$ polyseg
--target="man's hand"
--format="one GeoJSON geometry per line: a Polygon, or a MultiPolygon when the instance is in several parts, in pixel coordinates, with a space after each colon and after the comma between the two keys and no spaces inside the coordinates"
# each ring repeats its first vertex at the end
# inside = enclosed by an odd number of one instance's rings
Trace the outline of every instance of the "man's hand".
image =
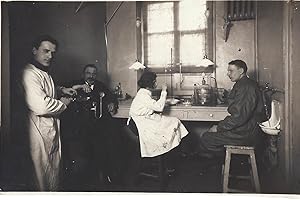
{"type": "Polygon", "coordinates": [[[69,105],[72,100],[72,98],[65,97],[61,97],[60,100],[61,101],[66,105],[69,105]]]}
{"type": "Polygon", "coordinates": [[[91,92],[91,88],[86,84],[81,84],[83,85],[76,85],[72,86],[72,89],[76,90],[81,89],[86,93],[90,93],[91,92]]]}
{"type": "Polygon", "coordinates": [[[76,90],[75,90],[72,88],[61,88],[61,90],[62,94],[69,95],[69,96],[73,96],[77,94],[76,90]]]}
{"type": "Polygon", "coordinates": [[[114,103],[109,103],[107,107],[108,111],[113,114],[117,111],[116,110],[114,103]]]}
{"type": "Polygon", "coordinates": [[[217,125],[213,125],[208,131],[209,132],[217,132],[217,125]]]}

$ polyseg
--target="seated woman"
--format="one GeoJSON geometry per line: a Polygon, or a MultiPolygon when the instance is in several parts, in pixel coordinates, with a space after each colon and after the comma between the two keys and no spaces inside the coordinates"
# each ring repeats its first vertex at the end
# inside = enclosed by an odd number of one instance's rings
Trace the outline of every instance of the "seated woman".
{"type": "Polygon", "coordinates": [[[142,157],[152,157],[160,155],[168,152],[179,145],[183,137],[187,136],[188,132],[180,120],[175,117],[171,117],[162,115],[161,113],[163,110],[165,105],[167,94],[166,87],[164,84],[162,87],[162,91],[159,100],[154,100],[151,96],[151,90],[156,88],[156,74],[152,72],[144,72],[138,82],[140,88],[132,102],[129,113],[129,115],[134,121],[137,127],[139,133],[140,149],[142,157]]]}

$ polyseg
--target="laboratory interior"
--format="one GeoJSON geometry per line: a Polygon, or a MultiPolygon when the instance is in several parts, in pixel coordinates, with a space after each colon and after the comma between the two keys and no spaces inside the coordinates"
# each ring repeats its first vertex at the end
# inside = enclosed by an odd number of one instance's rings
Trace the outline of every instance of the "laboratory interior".
{"type": "Polygon", "coordinates": [[[1,1],[1,73],[0,160],[0,193],[32,191],[77,192],[122,192],[197,193],[300,194],[300,124],[297,120],[300,115],[300,44],[300,2],[295,0],[267,1],[225,1],[181,0],[177,1],[23,1],[1,1]]]}

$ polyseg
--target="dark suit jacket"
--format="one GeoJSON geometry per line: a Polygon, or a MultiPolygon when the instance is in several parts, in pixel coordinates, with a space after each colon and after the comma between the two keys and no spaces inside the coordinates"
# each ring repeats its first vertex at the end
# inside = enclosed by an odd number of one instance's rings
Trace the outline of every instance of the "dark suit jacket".
{"type": "Polygon", "coordinates": [[[265,116],[262,95],[257,83],[245,76],[241,79],[235,83],[229,95],[228,100],[229,104],[228,109],[230,116],[228,116],[223,120],[219,122],[218,127],[218,132],[223,131],[229,131],[236,134],[242,135],[246,135],[250,134],[253,130],[256,125],[257,127],[257,122],[261,122],[265,116]]]}
{"type": "MultiPolygon", "coordinates": [[[[114,171],[118,170],[120,153],[120,132],[118,129],[118,125],[112,117],[107,108],[107,105],[111,103],[118,105],[118,101],[115,95],[100,81],[96,81],[92,92],[86,93],[83,91],[78,91],[78,93],[76,101],[69,104],[66,110],[61,114],[62,140],[62,151],[67,163],[73,160],[77,161],[84,160],[93,163],[97,168],[101,168],[108,174],[112,176],[114,171]],[[104,92],[106,94],[103,98],[103,116],[99,119],[95,118],[94,111],[90,111],[93,101],[98,105],[100,92],[104,92]],[[90,97],[87,101],[85,97],[90,97]]],[[[69,87],[80,84],[85,84],[84,80],[78,80],[68,84],[69,87]]],[[[84,178],[88,169],[81,171],[84,178]]]]}
{"type": "MultiPolygon", "coordinates": [[[[117,110],[118,102],[116,97],[103,83],[99,81],[95,81],[94,89],[89,94],[79,90],[75,102],[70,103],[65,111],[61,114],[62,124],[62,135],[68,138],[70,137],[75,138],[88,135],[100,135],[99,130],[103,133],[109,132],[108,129],[110,129],[113,123],[114,123],[111,115],[107,107],[109,103],[114,103],[117,110]],[[99,93],[104,91],[105,95],[103,98],[103,116],[99,119],[95,118],[95,113],[91,110],[93,102],[96,102],[97,107],[99,107],[99,93]],[[87,101],[87,96],[89,98],[87,101]]],[[[70,87],[74,85],[83,84],[85,83],[84,80],[77,80],[65,85],[70,87]]]]}
{"type": "MultiPolygon", "coordinates": [[[[118,105],[118,101],[116,97],[108,88],[105,84],[97,80],[96,80],[94,84],[94,86],[93,90],[89,93],[85,93],[84,91],[80,90],[78,92],[78,99],[77,103],[85,109],[85,111],[89,111],[93,116],[93,112],[91,111],[90,110],[92,106],[92,102],[96,102],[97,107],[99,104],[99,99],[100,101],[99,94],[100,92],[104,92],[105,96],[103,98],[103,118],[106,119],[111,117],[111,115],[108,111],[108,104],[113,103],[117,109],[118,105]],[[86,97],[90,97],[90,99],[86,101],[86,97]]],[[[72,82],[72,85],[85,84],[85,80],[78,80],[72,82]]]]}
{"type": "Polygon", "coordinates": [[[263,104],[262,95],[257,83],[245,76],[241,79],[235,83],[229,95],[228,100],[229,104],[228,109],[229,114],[224,120],[220,121],[217,127],[217,132],[209,133],[210,132],[204,133],[200,139],[199,146],[201,152],[213,153],[223,155],[224,151],[224,145],[259,145],[261,141],[261,133],[258,127],[258,122],[261,122],[265,116],[263,104]]]}

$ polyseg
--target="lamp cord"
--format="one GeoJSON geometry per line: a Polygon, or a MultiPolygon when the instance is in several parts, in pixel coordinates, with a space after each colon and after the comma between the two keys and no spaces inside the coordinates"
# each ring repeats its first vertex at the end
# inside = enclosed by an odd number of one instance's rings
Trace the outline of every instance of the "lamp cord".
{"type": "Polygon", "coordinates": [[[205,34],[205,53],[204,58],[207,58],[207,43],[206,45],[207,41],[206,42],[207,39],[207,31],[208,21],[208,17],[206,13],[208,12],[208,9],[206,9],[205,14],[206,19],[205,34]]]}
{"type": "Polygon", "coordinates": [[[116,13],[120,7],[124,2],[123,0],[122,2],[120,2],[116,9],[115,9],[113,13],[109,19],[105,24],[105,26],[109,26],[108,25],[116,13]]]}

